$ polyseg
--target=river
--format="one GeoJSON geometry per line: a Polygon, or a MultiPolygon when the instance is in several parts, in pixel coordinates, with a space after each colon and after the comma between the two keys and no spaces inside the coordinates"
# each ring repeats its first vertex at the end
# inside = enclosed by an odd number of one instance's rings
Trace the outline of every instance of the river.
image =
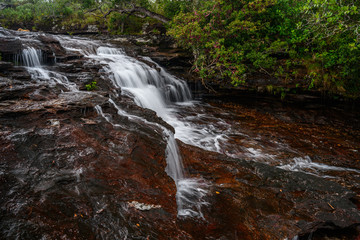
{"type": "MultiPolygon", "coordinates": [[[[15,62],[13,73],[22,69],[29,74],[29,81],[17,81],[13,74],[3,74],[15,80],[3,80],[8,93],[22,92],[19,98],[3,97],[2,123],[3,155],[1,170],[3,189],[1,235],[8,239],[51,239],[55,238],[102,239],[166,239],[167,234],[180,239],[202,239],[196,232],[205,232],[208,237],[225,237],[229,239],[262,239],[312,237],[312,222],[334,221],[335,229],[349,229],[357,224],[360,187],[360,133],[358,112],[336,106],[309,102],[305,104],[287,103],[268,98],[251,95],[231,99],[218,97],[194,97],[185,80],[175,77],[148,57],[140,57],[143,61],[127,56],[122,48],[104,41],[68,36],[46,36],[39,33],[17,33],[3,29],[0,37],[19,40],[23,50],[4,58],[15,62]],[[297,205],[301,205],[304,192],[311,191],[309,197],[324,199],[328,212],[339,210],[334,219],[321,212],[320,217],[300,216],[292,218],[271,206],[271,213],[266,213],[268,202],[264,202],[249,212],[264,208],[248,219],[245,212],[233,215],[216,195],[230,196],[235,209],[245,203],[240,196],[239,183],[252,185],[246,176],[241,180],[243,168],[251,168],[252,179],[265,177],[261,166],[287,176],[286,182],[304,182],[290,194],[298,194],[297,205]],[[265,219],[274,216],[286,219],[276,227],[264,226],[250,227],[259,215],[265,219]],[[334,192],[351,196],[351,202],[340,203],[327,197],[334,192]],[[73,140],[90,126],[96,140],[73,140]],[[221,172],[222,167],[234,175],[221,177],[209,176],[211,171],[221,172]],[[329,185],[329,191],[307,189],[312,182],[316,185],[329,185]],[[82,105],[82,117],[72,114],[71,106],[82,105]],[[83,86],[90,81],[96,81],[95,91],[86,91],[83,86]],[[305,228],[294,222],[297,218],[308,221],[305,228]],[[237,226],[224,219],[234,215],[237,226]],[[159,221],[159,225],[172,223],[164,228],[153,225],[152,221],[159,221]],[[120,197],[121,191],[140,192],[120,197]],[[340,225],[346,217],[352,223],[340,225]],[[35,122],[25,124],[24,117],[35,122]],[[55,214],[63,214],[57,223],[55,214]],[[224,212],[226,217],[217,215],[217,211],[224,212]],[[43,50],[47,43],[52,50],[43,50]],[[48,148],[46,141],[55,143],[48,148]],[[124,159],[135,164],[121,163],[124,159]],[[204,166],[200,166],[199,159],[204,160],[204,166]],[[159,161],[153,169],[151,162],[159,161]],[[153,151],[152,144],[160,145],[153,151]],[[176,207],[176,218],[171,210],[176,207]],[[277,232],[288,225],[288,230],[277,232]],[[77,130],[78,121],[84,121],[77,130]],[[224,223],[232,227],[223,229],[224,223]],[[110,186],[119,186],[114,191],[110,186]],[[62,153],[63,145],[68,149],[62,153]],[[163,157],[167,166],[161,163],[163,157]],[[44,125],[36,125],[42,120],[44,125]],[[218,169],[210,169],[219,164],[218,169]],[[223,167],[220,159],[224,158],[223,167]]],[[[271,192],[287,191],[274,183],[266,188],[269,193],[255,199],[277,198],[271,192]]],[[[352,228],[345,236],[351,239],[356,234],[352,228]]]]}

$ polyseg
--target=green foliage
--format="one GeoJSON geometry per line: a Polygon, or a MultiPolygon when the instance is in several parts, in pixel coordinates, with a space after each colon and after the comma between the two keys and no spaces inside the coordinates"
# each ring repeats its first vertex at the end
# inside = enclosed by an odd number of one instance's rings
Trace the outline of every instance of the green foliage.
{"type": "Polygon", "coordinates": [[[85,87],[87,91],[93,91],[97,89],[97,82],[96,81],[92,81],[90,84],[86,84],[85,87]]]}
{"type": "Polygon", "coordinates": [[[1,11],[0,12],[0,23],[5,26],[15,28],[20,27],[30,29],[37,25],[44,26],[50,26],[53,22],[67,17],[74,13],[74,7],[78,5],[69,0],[56,0],[52,1],[40,0],[26,1],[28,2],[21,1],[13,1],[16,8],[7,8],[1,11]]]}
{"type": "Polygon", "coordinates": [[[93,7],[95,5],[96,1],[94,0],[82,0],[81,3],[82,7],[86,9],[87,8],[93,7]]]}
{"type": "MultiPolygon", "coordinates": [[[[114,34],[140,34],[144,23],[154,21],[147,18],[143,19],[136,16],[114,12],[104,18],[104,14],[112,8],[129,8],[134,5],[144,7],[172,19],[167,32],[175,38],[182,47],[190,50],[194,55],[193,69],[204,81],[229,81],[235,86],[246,84],[247,79],[260,74],[271,79],[276,78],[282,81],[283,85],[291,84],[300,86],[312,90],[320,90],[345,95],[360,96],[360,1],[346,0],[227,0],[101,0],[11,0],[15,7],[0,10],[0,24],[5,27],[38,30],[46,30],[55,25],[67,32],[72,33],[78,30],[86,29],[88,25],[97,25],[99,29],[114,34]]],[[[159,33],[154,29],[153,34],[159,33]]]]}
{"type": "Polygon", "coordinates": [[[353,1],[318,0],[314,1],[306,0],[298,1],[294,5],[294,1],[280,0],[276,6],[276,10],[279,14],[279,24],[271,24],[278,27],[278,32],[285,37],[281,38],[289,44],[294,54],[290,54],[291,61],[296,62],[301,62],[308,70],[307,76],[310,89],[316,88],[343,94],[352,94],[359,91],[359,65],[358,65],[360,54],[358,47],[360,42],[360,36],[358,31],[360,22],[359,1],[353,1]]]}
{"type": "Polygon", "coordinates": [[[155,28],[152,30],[153,35],[154,34],[159,35],[160,34],[160,30],[155,28]]]}
{"type": "Polygon", "coordinates": [[[244,84],[248,76],[256,72],[281,79],[284,84],[295,79],[308,81],[308,88],[346,94],[360,94],[360,82],[358,78],[360,74],[360,28],[360,1],[312,0],[302,0],[296,1],[286,0],[210,0],[203,1],[201,6],[190,12],[180,12],[174,17],[168,33],[176,38],[181,46],[192,51],[194,56],[194,69],[202,79],[229,79],[235,85],[244,84]],[[297,69],[306,69],[301,72],[297,69]]]}
{"type": "Polygon", "coordinates": [[[181,12],[188,12],[192,11],[192,4],[188,3],[190,2],[186,0],[157,0],[156,3],[157,11],[166,17],[170,19],[171,19],[181,12]]]}
{"type": "Polygon", "coordinates": [[[105,0],[101,1],[95,0],[78,0],[74,1],[68,0],[34,0],[25,2],[21,0],[13,0],[15,7],[3,9],[0,13],[0,25],[15,29],[22,28],[34,30],[38,29],[45,30],[50,30],[55,26],[64,31],[71,33],[80,30],[86,30],[89,25],[97,25],[99,29],[108,29],[113,34],[136,34],[140,33],[143,24],[146,20],[126,14],[121,14],[114,12],[107,17],[109,18],[104,18],[104,14],[112,8],[130,8],[132,3],[143,7],[150,8],[151,1],[145,0],[105,0]]]}
{"type": "Polygon", "coordinates": [[[108,31],[112,34],[118,35],[123,34],[140,34],[144,23],[143,20],[138,18],[134,16],[127,16],[122,14],[116,13],[112,13],[108,19],[107,24],[108,27],[108,31]]]}
{"type": "Polygon", "coordinates": [[[271,94],[276,95],[280,95],[281,100],[284,100],[286,96],[288,90],[289,92],[289,89],[286,89],[282,87],[275,87],[272,85],[267,85],[266,87],[266,91],[271,94]]]}
{"type": "Polygon", "coordinates": [[[181,13],[175,17],[170,29],[168,33],[175,37],[182,46],[192,50],[195,58],[194,67],[194,71],[199,73],[201,78],[205,79],[210,78],[229,78],[235,86],[243,83],[246,78],[246,73],[262,69],[272,68],[275,63],[275,59],[266,51],[267,43],[264,39],[259,40],[260,36],[265,38],[263,32],[267,22],[262,16],[276,1],[268,0],[246,1],[230,1],[214,0],[205,2],[201,9],[195,11],[190,13],[181,13]]]}

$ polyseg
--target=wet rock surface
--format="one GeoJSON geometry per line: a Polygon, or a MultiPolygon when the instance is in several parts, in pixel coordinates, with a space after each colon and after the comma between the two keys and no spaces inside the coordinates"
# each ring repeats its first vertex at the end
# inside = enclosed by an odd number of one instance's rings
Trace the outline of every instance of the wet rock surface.
{"type": "Polygon", "coordinates": [[[13,65],[11,62],[6,62],[0,61],[0,70],[4,71],[5,70],[11,69],[13,65]]]}
{"type": "Polygon", "coordinates": [[[41,51],[43,60],[42,64],[53,64],[57,61],[61,62],[62,61],[73,59],[79,59],[83,55],[75,53],[71,53],[67,51],[61,46],[59,41],[53,36],[49,34],[41,33],[36,34],[34,33],[30,33],[14,31],[9,31],[2,28],[0,30],[0,53],[2,57],[2,60],[13,62],[15,61],[15,64],[19,65],[23,64],[23,60],[20,55],[24,49],[31,47],[37,49],[41,51]]]}
{"type": "Polygon", "coordinates": [[[155,238],[169,236],[180,236],[181,234],[172,222],[176,217],[175,193],[176,189],[172,179],[165,174],[165,143],[161,135],[145,127],[125,119],[118,119],[119,124],[113,126],[96,113],[93,106],[100,105],[106,113],[116,118],[116,111],[107,102],[108,98],[96,93],[79,92],[50,95],[48,99],[34,100],[30,99],[2,101],[0,107],[1,164],[0,169],[1,215],[0,236],[6,239],[31,239],[45,237],[49,239],[63,238],[74,239],[122,238],[127,237],[133,238],[151,236],[155,238]],[[133,200],[142,204],[158,206],[145,212],[130,205],[133,200]]]}
{"type": "Polygon", "coordinates": [[[20,40],[13,37],[5,37],[7,38],[2,37],[0,41],[0,52],[3,54],[15,54],[19,52],[22,48],[22,44],[20,40]]]}
{"type": "Polygon", "coordinates": [[[342,238],[353,239],[358,235],[356,228],[360,219],[359,213],[351,199],[355,197],[355,193],[337,184],[325,180],[321,178],[298,172],[289,172],[260,163],[238,159],[227,158],[221,155],[204,151],[181,143],[181,150],[190,173],[196,176],[201,176],[214,183],[209,207],[205,213],[206,224],[194,227],[188,221],[181,222],[182,226],[200,239],[200,236],[210,236],[216,239],[224,236],[228,239],[292,239],[297,235],[302,239],[307,239],[310,235],[316,239],[324,228],[331,240],[334,235],[331,230],[343,232],[342,238]]]}
{"type": "Polygon", "coordinates": [[[136,57],[138,60],[146,63],[146,59],[144,59],[140,56],[147,56],[171,72],[182,78],[189,80],[195,78],[190,73],[191,64],[192,56],[189,52],[182,49],[177,46],[173,38],[164,34],[146,34],[140,37],[134,36],[125,36],[113,37],[109,39],[103,39],[121,47],[127,46],[125,48],[126,53],[131,56],[136,57]]]}
{"type": "MultiPolygon", "coordinates": [[[[316,115],[316,110],[295,113],[288,109],[280,114],[270,114],[267,107],[251,110],[242,105],[211,101],[212,106],[204,108],[209,116],[220,117],[216,120],[197,118],[206,126],[221,118],[228,123],[220,131],[225,131],[228,125],[241,128],[246,137],[235,131],[229,138],[230,145],[224,148],[224,154],[210,152],[178,141],[183,159],[190,176],[204,179],[209,185],[209,192],[205,199],[209,204],[202,209],[204,218],[189,218],[177,217],[176,188],[174,181],[166,174],[166,143],[161,127],[173,132],[174,128],[165,122],[152,111],[138,107],[129,96],[121,95],[122,90],[115,87],[103,70],[103,66],[82,54],[69,51],[52,35],[29,35],[30,46],[38,46],[47,56],[56,56],[57,64],[51,59],[45,63],[51,81],[65,75],[70,82],[75,83],[80,91],[70,91],[64,83],[47,81],[32,76],[26,67],[5,63],[0,77],[0,238],[9,239],[223,239],[291,239],[297,236],[301,239],[355,239],[359,237],[360,214],[359,209],[358,172],[345,172],[343,178],[329,179],[300,172],[288,171],[279,168],[277,162],[256,162],[244,152],[244,147],[260,146],[263,151],[267,146],[271,154],[278,150],[274,142],[289,141],[292,148],[302,151],[313,159],[316,154],[325,163],[344,168],[360,169],[359,163],[352,161],[359,156],[359,138],[356,118],[347,122],[336,118],[331,122],[322,114],[316,115]],[[117,114],[118,110],[109,101],[110,97],[128,113],[155,124],[151,125],[117,114]],[[86,91],[85,85],[95,80],[97,84],[95,91],[86,91]],[[101,107],[104,117],[95,110],[97,106],[101,107]],[[300,125],[306,130],[304,135],[299,129],[300,125]],[[342,140],[346,148],[337,146],[342,140]],[[310,141],[307,146],[302,140],[310,141]],[[335,150],[328,153],[330,146],[335,150]],[[330,135],[329,142],[324,142],[330,135]]],[[[290,151],[285,151],[277,157],[281,160],[292,159],[298,156],[290,151]]],[[[158,67],[145,58],[142,62],[153,68],[158,67]]],[[[186,114],[203,114],[184,107],[186,114]]]]}
{"type": "MultiPolygon", "coordinates": [[[[118,93],[110,82],[100,81],[95,92],[83,91],[70,93],[63,84],[51,84],[47,81],[32,78],[26,68],[14,66],[6,63],[0,79],[0,178],[1,210],[0,239],[61,239],[97,239],[104,238],[131,239],[151,237],[153,239],[182,236],[181,230],[175,227],[177,211],[175,201],[176,188],[172,179],[165,173],[166,163],[165,154],[166,142],[162,135],[162,131],[117,115],[117,110],[108,102],[109,95],[118,93]],[[113,125],[95,111],[95,106],[101,106],[106,116],[117,124],[113,125]],[[134,201],[140,206],[148,207],[145,212],[142,207],[134,208],[134,201]],[[25,74],[29,77],[24,78],[21,74],[25,74]]],[[[48,66],[49,76],[54,71],[77,83],[81,88],[88,82],[99,78],[101,66],[95,66],[79,55],[73,60],[55,38],[40,35],[42,51],[50,50],[65,63],[48,66]]],[[[127,97],[119,97],[116,101],[130,113],[174,130],[152,111],[143,109],[137,106],[127,97]]]]}

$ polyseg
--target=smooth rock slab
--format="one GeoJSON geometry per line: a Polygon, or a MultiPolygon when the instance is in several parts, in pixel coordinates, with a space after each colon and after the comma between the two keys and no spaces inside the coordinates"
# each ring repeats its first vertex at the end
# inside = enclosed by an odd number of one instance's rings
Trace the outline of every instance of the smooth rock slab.
{"type": "Polygon", "coordinates": [[[97,93],[79,92],[77,93],[61,93],[58,98],[39,101],[26,100],[20,101],[4,101],[9,104],[0,105],[0,194],[4,197],[0,198],[0,238],[9,239],[39,239],[43,238],[54,239],[62,238],[69,239],[91,239],[110,238],[125,239],[146,238],[157,239],[176,238],[185,235],[175,225],[176,216],[175,185],[172,179],[165,173],[166,161],[165,153],[166,143],[161,135],[152,129],[119,117],[116,110],[107,103],[107,99],[97,93]],[[116,127],[95,112],[94,105],[102,106],[104,113],[117,123],[116,127]]]}
{"type": "Polygon", "coordinates": [[[353,239],[358,233],[356,227],[360,225],[360,211],[352,201],[356,194],[338,184],[319,177],[299,172],[285,171],[275,167],[260,163],[229,158],[219,154],[209,152],[180,143],[180,149],[186,166],[193,176],[202,176],[213,184],[212,193],[207,199],[210,203],[209,207],[204,213],[206,222],[196,225],[192,224],[190,220],[186,219],[180,222],[181,227],[198,239],[202,236],[231,239],[292,239],[297,236],[306,238],[312,233],[322,232],[324,228],[332,238],[333,231],[343,232],[342,239],[353,239]]]}

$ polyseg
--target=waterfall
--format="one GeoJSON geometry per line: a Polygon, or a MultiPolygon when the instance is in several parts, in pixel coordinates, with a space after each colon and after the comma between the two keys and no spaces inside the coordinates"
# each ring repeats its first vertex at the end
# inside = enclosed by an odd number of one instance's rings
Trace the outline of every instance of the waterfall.
{"type": "MultiPolygon", "coordinates": [[[[65,49],[72,52],[76,51],[86,55],[89,60],[94,60],[103,67],[103,74],[107,74],[115,88],[121,88],[122,94],[132,97],[135,103],[141,107],[150,109],[156,112],[156,114],[175,128],[178,126],[186,127],[177,118],[173,113],[170,105],[177,102],[186,102],[191,100],[191,93],[185,81],[176,78],[168,73],[149,58],[144,58],[144,62],[139,61],[126,55],[120,49],[105,46],[101,46],[99,42],[79,39],[74,39],[63,37],[58,37],[59,41],[65,49]]],[[[176,201],[178,208],[178,216],[203,217],[200,208],[208,203],[202,199],[206,196],[208,185],[201,179],[188,178],[186,174],[176,141],[174,133],[160,124],[150,122],[137,116],[134,116],[121,109],[110,98],[109,100],[118,110],[118,114],[126,116],[148,124],[156,125],[163,132],[163,136],[167,143],[167,146],[165,151],[167,164],[165,171],[174,181],[177,188],[176,201]]],[[[28,47],[15,57],[15,61],[20,64],[24,65],[34,80],[40,83],[45,83],[52,87],[57,85],[61,85],[71,92],[79,91],[77,86],[60,73],[48,70],[50,68],[42,65],[44,62],[42,50],[28,47]]],[[[103,116],[110,123],[116,125],[108,114],[104,113],[99,105],[96,109],[99,115],[103,116]]]]}
{"type": "MultiPolygon", "coordinates": [[[[119,115],[127,117],[132,120],[143,122],[145,124],[155,126],[162,129],[164,135],[167,139],[166,156],[167,163],[166,172],[175,182],[177,189],[176,198],[179,216],[203,217],[201,210],[202,206],[209,204],[203,200],[207,193],[206,189],[210,186],[206,182],[201,179],[186,178],[182,161],[174,135],[170,130],[159,124],[150,122],[140,117],[128,113],[123,110],[110,98],[109,101],[118,111],[119,115]]],[[[100,106],[96,106],[96,112],[112,124],[110,118],[104,114],[100,106]]]]}
{"type": "Polygon", "coordinates": [[[61,85],[70,91],[78,91],[78,88],[76,84],[69,81],[67,77],[57,72],[47,70],[44,65],[43,53],[40,49],[36,49],[32,47],[27,48],[22,50],[22,53],[15,55],[15,62],[19,64],[23,64],[27,69],[33,79],[40,83],[45,82],[50,86],[54,87],[58,84],[61,85]]]}
{"type": "MultiPolygon", "coordinates": [[[[157,71],[161,67],[153,68],[149,67],[149,66],[123,54],[117,49],[105,47],[99,47],[97,51],[97,55],[91,55],[91,57],[98,60],[107,65],[106,71],[112,75],[111,78],[115,86],[120,88],[125,92],[134,97],[135,102],[142,107],[152,109],[161,117],[166,117],[170,113],[167,110],[167,104],[171,102],[176,102],[187,101],[191,99],[191,94],[185,82],[170,75],[163,70],[157,71]]],[[[151,61],[150,59],[146,59],[147,61],[151,61]]]]}
{"type": "MultiPolygon", "coordinates": [[[[91,58],[101,62],[115,87],[121,88],[123,93],[132,97],[137,105],[154,110],[158,116],[162,118],[169,123],[180,123],[168,108],[171,102],[189,101],[191,97],[190,91],[185,82],[172,76],[158,66],[157,69],[149,67],[145,64],[127,56],[117,49],[106,47],[98,47],[96,55],[90,55],[91,58]]],[[[206,182],[200,179],[195,179],[187,178],[184,169],[182,160],[174,135],[171,131],[160,125],[155,123],[150,123],[144,119],[129,114],[118,107],[114,101],[110,99],[110,101],[118,111],[118,114],[142,121],[146,124],[153,124],[162,129],[163,133],[167,140],[166,154],[167,166],[165,171],[175,182],[177,189],[176,197],[178,209],[178,216],[204,217],[201,212],[201,207],[208,204],[208,203],[202,199],[206,196],[208,186],[206,182]]],[[[111,122],[98,106],[96,109],[107,121],[111,122]]],[[[152,59],[146,59],[149,63],[152,59]]]]}
{"type": "Polygon", "coordinates": [[[28,47],[30,48],[23,49],[21,54],[19,54],[15,55],[15,59],[14,59],[16,63],[20,63],[28,67],[39,67],[44,62],[43,59],[43,55],[41,50],[40,49],[36,49],[32,47],[28,47]]]}
{"type": "Polygon", "coordinates": [[[184,179],[184,169],[181,156],[180,154],[173,134],[169,134],[168,138],[168,142],[166,150],[167,159],[167,163],[166,172],[170,177],[172,177],[177,185],[178,186],[180,180],[184,179]]]}

